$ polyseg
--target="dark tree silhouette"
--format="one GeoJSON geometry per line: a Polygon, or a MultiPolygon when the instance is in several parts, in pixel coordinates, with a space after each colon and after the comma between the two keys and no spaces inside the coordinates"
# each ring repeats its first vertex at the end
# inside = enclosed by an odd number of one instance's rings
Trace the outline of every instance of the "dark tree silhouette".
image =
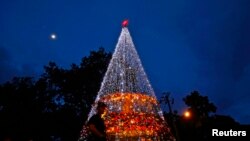
{"type": "Polygon", "coordinates": [[[203,141],[210,140],[207,138],[211,136],[211,131],[208,125],[210,124],[210,113],[215,113],[217,108],[214,104],[210,102],[207,96],[202,96],[198,91],[194,91],[190,94],[183,98],[183,100],[188,107],[189,107],[188,110],[191,114],[191,117],[188,119],[184,118],[186,117],[184,115],[182,119],[181,117],[180,125],[182,125],[182,127],[180,127],[181,133],[181,137],[182,139],[193,140],[199,140],[203,141]]]}
{"type": "Polygon", "coordinates": [[[172,112],[171,108],[173,103],[173,99],[171,98],[170,97],[170,92],[162,93],[161,100],[160,98],[160,103],[164,105],[161,106],[165,106],[164,115],[165,118],[168,122],[173,131],[175,131],[175,135],[177,140],[184,141],[188,140],[201,141],[207,141],[214,140],[214,139],[211,135],[212,128],[213,129],[229,130],[231,129],[240,130],[249,128],[249,126],[243,125],[241,125],[235,121],[232,117],[223,115],[212,114],[210,113],[215,113],[217,109],[215,105],[211,102],[209,100],[207,96],[202,96],[198,91],[194,91],[190,94],[183,98],[183,100],[188,107],[187,111],[191,112],[191,117],[187,118],[183,115],[178,115],[177,112],[172,112]],[[169,108],[168,110],[166,109],[169,108]]]}
{"type": "Polygon", "coordinates": [[[111,57],[111,53],[106,53],[104,49],[100,47],[98,51],[91,51],[89,56],[83,58],[80,65],[72,64],[70,69],[68,70],[60,68],[54,63],[50,62],[48,66],[45,66],[45,72],[42,76],[40,82],[43,82],[45,80],[47,86],[45,91],[46,95],[47,103],[45,103],[45,111],[49,113],[48,116],[49,121],[46,123],[54,124],[54,131],[50,132],[55,132],[65,140],[77,140],[79,134],[81,129],[81,126],[86,119],[88,113],[100,87],[101,81],[106,71],[109,61],[111,57]]]}
{"type": "Polygon", "coordinates": [[[100,87],[101,82],[107,68],[109,61],[111,58],[111,53],[107,53],[103,47],[96,51],[91,51],[89,57],[83,57],[80,65],[72,64],[70,69],[59,68],[55,62],[51,62],[46,66],[44,68],[44,72],[36,82],[30,77],[16,77],[12,80],[1,85],[0,86],[0,141],[7,137],[13,140],[26,140],[30,139],[39,140],[54,140],[59,139],[67,141],[68,140],[77,140],[82,126],[87,117],[88,113],[100,87]]]}
{"type": "Polygon", "coordinates": [[[194,91],[190,93],[192,94],[186,96],[183,100],[188,107],[189,105],[189,111],[193,112],[192,113],[193,118],[197,118],[199,119],[206,118],[208,117],[210,113],[215,113],[217,109],[217,108],[213,103],[209,102],[209,100],[207,96],[201,96],[198,91],[194,91]]]}
{"type": "Polygon", "coordinates": [[[0,132],[0,136],[2,137],[7,135],[12,136],[19,136],[20,141],[21,140],[25,138],[23,137],[27,137],[32,133],[34,122],[33,118],[34,119],[38,111],[37,111],[36,107],[37,107],[35,102],[36,96],[33,81],[31,77],[15,77],[9,82],[7,82],[0,87],[0,103],[1,107],[0,112],[1,116],[0,117],[0,122],[1,127],[0,132]]]}

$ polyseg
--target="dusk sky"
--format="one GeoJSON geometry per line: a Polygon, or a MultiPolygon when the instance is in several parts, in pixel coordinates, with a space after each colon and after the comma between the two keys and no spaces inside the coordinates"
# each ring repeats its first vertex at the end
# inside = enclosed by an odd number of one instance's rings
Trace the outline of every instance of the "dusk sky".
{"type": "Polygon", "coordinates": [[[162,92],[170,92],[175,101],[173,108],[178,110],[180,115],[186,107],[182,99],[196,89],[201,95],[208,96],[209,100],[217,106],[217,114],[220,114],[232,116],[238,122],[246,124],[250,124],[250,38],[250,0],[244,0],[143,0],[128,0],[124,1],[112,0],[12,0],[0,0],[0,82],[3,83],[9,80],[14,76],[30,76],[37,77],[44,72],[43,66],[48,64],[49,61],[54,61],[59,66],[65,68],[69,68],[72,63],[79,64],[83,56],[88,56],[91,51],[96,50],[102,46],[108,51],[113,53],[116,44],[121,31],[121,23],[124,19],[128,19],[130,23],[128,27],[138,53],[145,71],[158,98],[162,92]],[[50,37],[52,34],[56,35],[55,40],[50,37]]]}

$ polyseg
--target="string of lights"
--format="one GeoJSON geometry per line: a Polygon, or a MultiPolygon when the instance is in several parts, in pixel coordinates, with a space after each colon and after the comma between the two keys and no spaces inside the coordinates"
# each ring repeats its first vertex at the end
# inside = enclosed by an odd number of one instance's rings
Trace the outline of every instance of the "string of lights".
{"type": "MultiPolygon", "coordinates": [[[[130,141],[137,140],[150,140],[159,141],[163,140],[165,141],[169,140],[170,141],[174,140],[174,139],[166,122],[163,117],[163,114],[161,110],[153,89],[152,88],[145,72],[142,66],[141,61],[138,55],[127,27],[123,25],[122,31],[120,35],[114,52],[96,99],[95,102],[96,103],[100,101],[104,102],[108,105],[108,109],[103,117],[107,128],[107,134],[109,140],[116,140],[120,141],[129,139],[130,141]]],[[[95,114],[96,110],[96,104],[94,104],[88,116],[88,121],[91,116],[95,114]]]]}

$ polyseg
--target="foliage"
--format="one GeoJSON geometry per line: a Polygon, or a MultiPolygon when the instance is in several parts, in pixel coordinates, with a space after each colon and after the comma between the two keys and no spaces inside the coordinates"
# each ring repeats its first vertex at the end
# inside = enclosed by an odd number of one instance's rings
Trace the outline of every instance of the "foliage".
{"type": "Polygon", "coordinates": [[[217,108],[216,107],[212,102],[210,102],[207,96],[202,96],[198,91],[194,91],[190,94],[183,98],[183,100],[188,107],[188,111],[191,113],[191,117],[186,117],[183,115],[177,115],[176,113],[172,113],[171,107],[173,103],[173,99],[170,98],[170,92],[164,93],[162,95],[160,101],[163,105],[161,105],[169,108],[169,113],[165,112],[164,111],[164,116],[165,118],[168,122],[172,130],[174,129],[174,134],[177,140],[212,140],[211,135],[211,130],[215,128],[218,129],[229,130],[233,128],[237,128],[239,129],[244,128],[248,128],[243,126],[236,122],[233,118],[229,116],[219,115],[215,114],[211,115],[211,113],[215,113],[217,108]]]}
{"type": "Polygon", "coordinates": [[[72,64],[70,69],[60,68],[55,62],[51,62],[46,66],[44,68],[44,72],[36,82],[30,77],[15,77],[10,81],[0,85],[0,140],[8,136],[15,140],[27,140],[32,137],[35,140],[52,140],[56,139],[67,140],[77,140],[82,125],[85,120],[99,89],[101,81],[107,68],[109,61],[111,57],[111,53],[107,53],[102,47],[97,51],[91,51],[89,56],[83,57],[80,65],[72,64]]]}
{"type": "Polygon", "coordinates": [[[191,93],[191,94],[186,96],[183,100],[187,106],[191,107],[190,108],[189,110],[191,111],[194,117],[199,118],[207,118],[209,115],[209,113],[215,113],[217,108],[213,103],[209,102],[208,97],[206,96],[201,96],[198,91],[194,91],[192,92],[191,93]]]}

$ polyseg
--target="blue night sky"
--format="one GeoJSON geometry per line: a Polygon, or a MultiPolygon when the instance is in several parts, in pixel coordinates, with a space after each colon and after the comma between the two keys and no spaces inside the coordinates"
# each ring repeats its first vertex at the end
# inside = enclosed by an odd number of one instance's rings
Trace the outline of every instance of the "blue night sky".
{"type": "Polygon", "coordinates": [[[210,101],[214,103],[218,109],[217,114],[231,115],[237,122],[250,124],[250,55],[250,48],[250,0],[157,0],[153,1],[147,0],[128,0],[124,1],[112,0],[21,0],[0,0],[0,83],[10,80],[14,76],[31,76],[38,77],[43,71],[43,66],[48,64],[49,61],[55,61],[57,65],[68,69],[72,63],[80,64],[82,57],[89,55],[89,51],[96,50],[102,45],[107,51],[113,52],[121,30],[121,21],[127,18],[130,22],[129,29],[135,45],[145,70],[158,97],[162,92],[169,91],[175,100],[174,109],[178,110],[180,115],[185,107],[182,98],[191,92],[197,90],[203,95],[208,96],[210,101]],[[56,40],[50,39],[50,35],[54,33],[58,36],[56,40]]]}

